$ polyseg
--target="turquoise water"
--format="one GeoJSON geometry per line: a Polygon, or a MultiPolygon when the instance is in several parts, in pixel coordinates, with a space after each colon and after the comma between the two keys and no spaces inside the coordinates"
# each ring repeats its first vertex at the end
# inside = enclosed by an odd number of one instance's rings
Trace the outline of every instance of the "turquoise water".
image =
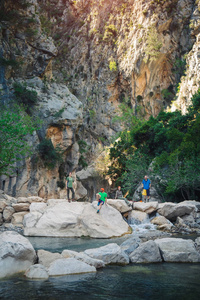
{"type": "Polygon", "coordinates": [[[27,299],[68,300],[104,299],[107,300],[121,299],[128,300],[156,299],[169,300],[195,300],[199,299],[200,293],[200,264],[170,264],[165,263],[161,264],[137,265],[131,265],[123,267],[115,266],[110,266],[100,270],[96,274],[86,275],[74,275],[50,278],[46,281],[29,280],[21,276],[11,278],[7,280],[5,279],[0,281],[0,299],[19,299],[23,300],[27,299]]]}
{"type": "MultiPolygon", "coordinates": [[[[131,264],[127,266],[111,266],[98,270],[96,274],[70,275],[71,276],[52,277],[45,281],[37,280],[31,280],[24,277],[23,274],[0,280],[0,299],[35,300],[39,299],[50,300],[92,300],[98,299],[113,300],[117,299],[130,300],[154,299],[171,300],[199,300],[200,296],[200,264],[168,263],[161,263],[157,264],[131,264]]],[[[82,251],[89,248],[99,247],[112,242],[122,243],[127,237],[109,240],[101,239],[96,240],[87,238],[82,239],[74,238],[40,238],[29,238],[35,249],[45,249],[54,252],[62,252],[63,249],[69,249],[78,251],[82,251]]]]}

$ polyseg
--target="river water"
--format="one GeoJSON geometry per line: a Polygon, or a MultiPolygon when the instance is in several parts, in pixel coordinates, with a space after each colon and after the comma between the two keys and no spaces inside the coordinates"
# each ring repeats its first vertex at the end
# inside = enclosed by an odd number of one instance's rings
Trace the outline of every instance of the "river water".
{"type": "MultiPolygon", "coordinates": [[[[23,274],[0,280],[0,299],[19,300],[25,300],[29,299],[34,300],[40,299],[49,300],[91,300],[99,299],[112,300],[116,299],[131,300],[153,299],[170,300],[200,300],[200,264],[180,263],[158,263],[156,264],[131,264],[127,266],[108,266],[99,270],[94,274],[73,275],[57,277],[51,277],[47,280],[31,280],[24,277],[23,274]]],[[[84,251],[85,249],[99,247],[114,242],[121,244],[128,236],[109,240],[101,239],[96,240],[87,238],[53,238],[31,237],[29,239],[35,249],[44,249],[53,252],[57,252],[61,253],[63,249],[68,249],[78,251],[84,251]]]]}

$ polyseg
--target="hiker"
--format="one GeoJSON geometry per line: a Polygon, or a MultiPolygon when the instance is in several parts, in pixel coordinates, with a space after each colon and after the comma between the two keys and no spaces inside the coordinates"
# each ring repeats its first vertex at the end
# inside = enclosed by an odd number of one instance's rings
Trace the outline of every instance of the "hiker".
{"type": "Polygon", "coordinates": [[[123,196],[121,188],[121,186],[118,186],[116,193],[115,198],[116,199],[124,200],[127,205],[130,206],[131,206],[131,203],[124,197],[123,196]]]}
{"type": "Polygon", "coordinates": [[[68,177],[66,179],[66,183],[67,195],[68,201],[70,204],[69,192],[71,189],[72,197],[72,201],[74,201],[75,193],[74,194],[73,184],[74,180],[72,176],[72,173],[70,172],[68,177]]]}
{"type": "Polygon", "coordinates": [[[105,202],[107,206],[107,193],[105,193],[104,188],[101,188],[101,192],[100,192],[97,194],[96,195],[98,203],[97,205],[99,206],[98,211],[97,209],[97,213],[99,213],[102,206],[102,204],[103,206],[105,202]]]}
{"type": "Polygon", "coordinates": [[[143,181],[142,180],[143,188],[143,193],[142,193],[144,196],[144,202],[146,202],[146,198],[147,198],[147,202],[149,201],[150,195],[150,190],[151,184],[150,180],[149,180],[147,175],[145,175],[143,181]]]}

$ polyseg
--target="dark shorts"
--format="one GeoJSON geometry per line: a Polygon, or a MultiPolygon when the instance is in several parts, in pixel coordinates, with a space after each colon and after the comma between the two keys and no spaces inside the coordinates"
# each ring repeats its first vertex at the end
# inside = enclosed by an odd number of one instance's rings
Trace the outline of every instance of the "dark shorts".
{"type": "Polygon", "coordinates": [[[150,189],[146,189],[147,195],[148,196],[150,196],[150,189]]]}
{"type": "Polygon", "coordinates": [[[105,201],[100,200],[98,202],[98,206],[102,203],[103,206],[104,202],[105,201]]]}

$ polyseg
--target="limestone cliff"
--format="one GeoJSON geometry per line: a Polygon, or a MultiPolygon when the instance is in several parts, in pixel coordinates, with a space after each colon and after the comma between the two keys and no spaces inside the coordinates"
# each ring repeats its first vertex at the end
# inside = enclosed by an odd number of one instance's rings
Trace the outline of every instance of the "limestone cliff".
{"type": "MultiPolygon", "coordinates": [[[[37,91],[39,102],[33,109],[35,114],[43,120],[42,128],[29,140],[35,150],[43,138],[50,138],[55,146],[60,144],[64,154],[64,162],[51,171],[44,167],[41,162],[32,158],[18,166],[20,172],[14,177],[2,178],[1,184],[7,193],[20,195],[31,194],[49,197],[54,196],[60,197],[63,193],[57,185],[57,181],[64,178],[64,173],[71,171],[80,171],[82,167],[80,161],[83,141],[87,143],[88,152],[85,158],[89,164],[96,156],[100,145],[108,144],[110,139],[120,128],[119,124],[113,123],[113,118],[117,112],[119,104],[125,102],[133,109],[134,113],[147,118],[151,115],[156,116],[162,108],[167,108],[173,99],[172,110],[178,107],[185,111],[192,95],[199,87],[199,17],[200,4],[198,0],[59,0],[5,0],[0,3],[0,77],[1,101],[4,105],[13,97],[13,82],[20,82],[37,91]]],[[[95,183],[96,187],[91,187],[89,192],[90,198],[94,197],[98,183],[95,183]]],[[[83,186],[77,183],[80,191],[83,186]]],[[[92,185],[87,181],[87,187],[92,185]]]]}

